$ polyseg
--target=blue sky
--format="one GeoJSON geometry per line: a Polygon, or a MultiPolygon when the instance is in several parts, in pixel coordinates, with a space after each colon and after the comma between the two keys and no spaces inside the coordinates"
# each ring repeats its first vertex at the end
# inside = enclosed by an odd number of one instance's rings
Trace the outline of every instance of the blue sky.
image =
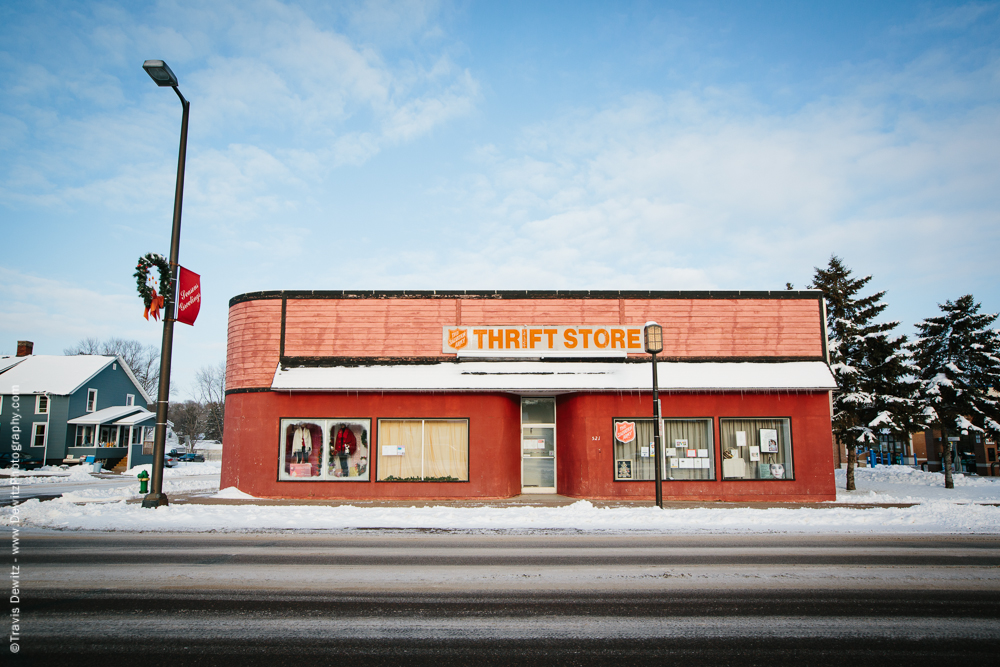
{"type": "Polygon", "coordinates": [[[176,326],[173,385],[178,398],[191,395],[196,369],[224,359],[228,299],[259,289],[782,289],[787,281],[801,287],[834,253],[888,296],[890,318],[902,320],[905,334],[944,301],[972,292],[989,312],[1000,310],[997,261],[1000,203],[1000,2],[810,2],[246,2],[7,2],[0,12],[0,353],[13,353],[17,339],[34,340],[37,353],[57,353],[85,337],[121,336],[159,345],[160,328],[143,320],[131,273],[140,254],[168,249],[181,106],[170,90],[157,88],[140,67],[144,59],[167,60],[192,104],[180,263],[203,276],[204,303],[196,327],[176,326]]]}

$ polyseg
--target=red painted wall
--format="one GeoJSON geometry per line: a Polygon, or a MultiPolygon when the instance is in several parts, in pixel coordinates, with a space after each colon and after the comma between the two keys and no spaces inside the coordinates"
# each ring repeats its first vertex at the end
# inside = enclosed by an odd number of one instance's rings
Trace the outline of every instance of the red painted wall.
{"type": "MultiPolygon", "coordinates": [[[[286,394],[261,392],[229,394],[226,404],[226,452],[223,463],[222,487],[234,486],[257,497],[364,499],[388,498],[429,499],[511,497],[520,494],[520,397],[503,394],[434,393],[286,394]],[[372,422],[372,449],[378,451],[378,418],[468,418],[470,443],[468,483],[431,483],[278,481],[279,425],[282,418],[370,418],[372,422]]],[[[665,499],[748,501],[753,500],[818,501],[835,499],[832,453],[829,446],[830,420],[827,393],[791,394],[663,394],[664,417],[714,417],[717,481],[664,482],[665,499]],[[790,417],[795,480],[721,482],[721,462],[718,449],[719,417],[790,417]]],[[[612,421],[616,417],[652,417],[651,394],[592,393],[557,397],[557,491],[566,496],[601,499],[653,499],[655,492],[653,481],[614,482],[612,421]]]]}
{"type": "Polygon", "coordinates": [[[225,441],[221,487],[235,486],[246,493],[263,498],[327,498],[350,499],[396,498],[416,499],[487,498],[511,497],[520,494],[520,398],[506,394],[378,393],[324,393],[288,394],[261,392],[231,394],[226,398],[225,441]],[[278,481],[280,420],[286,418],[371,418],[372,480],[377,476],[378,419],[397,418],[469,418],[469,482],[425,483],[360,481],[278,481]]]}
{"type": "MultiPolygon", "coordinates": [[[[689,393],[661,394],[664,417],[713,417],[716,467],[716,481],[672,481],[663,483],[663,496],[667,500],[782,501],[796,502],[835,500],[834,469],[829,441],[831,429],[828,395],[824,392],[787,394],[689,393]],[[722,481],[719,435],[719,417],[790,417],[794,480],[722,481]]],[[[652,394],[587,393],[557,397],[557,488],[562,495],[600,499],[646,499],[655,497],[655,483],[651,481],[614,481],[613,419],[623,417],[649,418],[653,416],[652,394]]]]}

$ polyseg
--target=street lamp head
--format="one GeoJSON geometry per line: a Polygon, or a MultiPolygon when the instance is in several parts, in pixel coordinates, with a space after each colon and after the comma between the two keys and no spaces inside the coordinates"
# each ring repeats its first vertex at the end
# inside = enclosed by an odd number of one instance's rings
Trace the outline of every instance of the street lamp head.
{"type": "Polygon", "coordinates": [[[165,62],[161,60],[147,60],[143,63],[143,67],[158,86],[167,87],[174,87],[178,86],[178,81],[176,76],[165,62]]]}
{"type": "Polygon", "coordinates": [[[644,328],[644,347],[646,352],[652,354],[657,354],[663,351],[662,331],[662,327],[655,322],[647,322],[644,328]]]}

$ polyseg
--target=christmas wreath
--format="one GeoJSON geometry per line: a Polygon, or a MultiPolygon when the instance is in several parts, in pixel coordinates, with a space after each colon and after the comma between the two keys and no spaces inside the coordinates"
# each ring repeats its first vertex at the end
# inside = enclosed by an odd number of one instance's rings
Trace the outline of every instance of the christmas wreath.
{"type": "Polygon", "coordinates": [[[143,300],[145,308],[144,316],[148,321],[150,313],[157,321],[159,317],[159,310],[164,307],[165,301],[172,297],[172,279],[169,263],[166,258],[157,253],[148,253],[139,259],[134,275],[137,281],[137,289],[143,300]],[[159,271],[159,293],[151,282],[149,271],[154,265],[159,271]]]}

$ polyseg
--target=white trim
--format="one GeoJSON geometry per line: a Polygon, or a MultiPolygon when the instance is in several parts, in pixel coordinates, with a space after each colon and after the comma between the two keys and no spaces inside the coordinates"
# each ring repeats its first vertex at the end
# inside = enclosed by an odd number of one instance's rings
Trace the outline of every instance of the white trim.
{"type": "Polygon", "coordinates": [[[36,394],[35,410],[35,414],[38,415],[47,414],[49,410],[49,404],[50,404],[48,396],[44,394],[36,394]],[[39,409],[43,398],[45,401],[45,409],[43,410],[39,409]]]}
{"type": "Polygon", "coordinates": [[[135,395],[133,394],[126,394],[126,401],[125,405],[128,406],[134,406],[135,402],[135,395]]]}
{"type": "Polygon", "coordinates": [[[86,401],[85,412],[90,413],[96,412],[97,408],[98,390],[93,388],[87,388],[87,397],[86,401]],[[91,394],[93,394],[93,404],[91,401],[91,394]]]}

